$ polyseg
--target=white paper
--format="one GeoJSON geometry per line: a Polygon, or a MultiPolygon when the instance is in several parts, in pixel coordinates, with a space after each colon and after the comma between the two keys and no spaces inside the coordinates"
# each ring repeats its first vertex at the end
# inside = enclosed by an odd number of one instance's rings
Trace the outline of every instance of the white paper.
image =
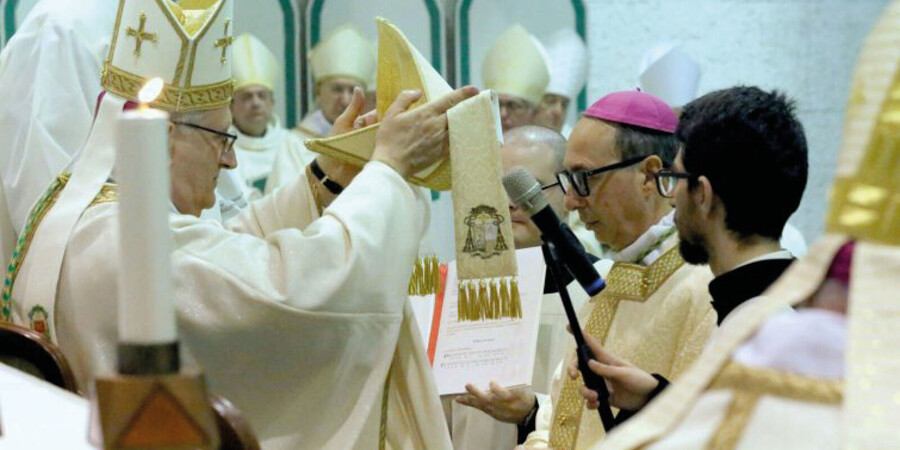
{"type": "Polygon", "coordinates": [[[476,322],[460,322],[457,318],[457,305],[458,297],[456,267],[454,262],[449,265],[445,292],[433,366],[434,375],[440,395],[465,393],[465,384],[471,383],[480,388],[487,389],[492,380],[507,388],[531,384],[535,357],[546,268],[540,247],[516,250],[517,263],[519,272],[518,282],[523,314],[521,319],[501,319],[476,322]]]}
{"type": "Polygon", "coordinates": [[[435,305],[436,295],[432,294],[423,296],[413,295],[409,296],[410,303],[423,341],[423,348],[428,349],[435,305]]]}

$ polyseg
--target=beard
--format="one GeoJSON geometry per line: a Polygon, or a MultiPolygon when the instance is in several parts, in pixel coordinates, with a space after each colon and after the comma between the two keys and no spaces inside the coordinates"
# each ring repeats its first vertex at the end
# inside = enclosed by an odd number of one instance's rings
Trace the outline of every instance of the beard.
{"type": "Polygon", "coordinates": [[[708,264],[709,260],[709,253],[706,249],[702,237],[694,236],[690,238],[679,235],[679,252],[686,263],[694,265],[701,265],[708,264]]]}

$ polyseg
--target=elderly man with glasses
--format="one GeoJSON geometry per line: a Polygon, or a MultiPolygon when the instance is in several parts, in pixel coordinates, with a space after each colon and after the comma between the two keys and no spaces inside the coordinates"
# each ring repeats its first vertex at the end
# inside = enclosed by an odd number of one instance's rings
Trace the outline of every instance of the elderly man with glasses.
{"type": "MultiPolygon", "coordinates": [[[[566,148],[563,171],[558,173],[553,187],[565,193],[565,208],[576,213],[607,250],[598,265],[608,287],[580,310],[581,325],[587,334],[650,373],[675,378],[698,357],[715,326],[715,314],[711,307],[707,285],[712,276],[707,266],[692,266],[685,263],[678,251],[679,241],[669,200],[660,194],[656,173],[671,167],[677,150],[674,132],[678,121],[669,106],[657,98],[637,90],[611,93],[592,105],[575,127],[566,148]]],[[[586,448],[605,436],[599,415],[585,408],[585,401],[578,395],[582,382],[563,377],[561,366],[556,373],[549,400],[539,405],[534,395],[524,391],[492,391],[477,397],[478,407],[499,419],[519,424],[521,434],[527,447],[563,450],[586,448]]],[[[556,356],[567,364],[574,355],[574,341],[566,353],[556,356]]]]}

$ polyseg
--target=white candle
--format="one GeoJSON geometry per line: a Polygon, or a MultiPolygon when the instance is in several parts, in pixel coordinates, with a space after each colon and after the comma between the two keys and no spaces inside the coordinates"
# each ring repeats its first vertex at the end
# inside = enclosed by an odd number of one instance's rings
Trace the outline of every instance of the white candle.
{"type": "Polygon", "coordinates": [[[127,344],[162,344],[175,342],[177,338],[174,307],[171,284],[169,209],[170,201],[170,188],[168,133],[169,116],[166,112],[147,108],[123,112],[118,122],[116,132],[116,179],[119,191],[119,225],[121,262],[119,280],[118,321],[120,342],[127,344]]]}

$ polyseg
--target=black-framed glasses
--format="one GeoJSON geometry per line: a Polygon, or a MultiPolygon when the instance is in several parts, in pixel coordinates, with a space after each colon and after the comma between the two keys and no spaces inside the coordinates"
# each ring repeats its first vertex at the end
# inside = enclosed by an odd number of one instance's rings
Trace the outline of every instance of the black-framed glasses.
{"type": "Polygon", "coordinates": [[[220,131],[211,128],[187,122],[179,121],[172,121],[173,124],[184,126],[191,128],[200,130],[217,135],[223,139],[223,152],[226,153],[232,150],[235,142],[238,138],[238,136],[233,134],[220,131]]]}
{"type": "Polygon", "coordinates": [[[654,174],[657,184],[658,191],[660,195],[666,198],[672,198],[678,181],[680,179],[691,179],[696,177],[695,175],[685,172],[680,172],[669,170],[660,170],[654,174]]]}
{"type": "Polygon", "coordinates": [[[649,155],[643,155],[623,160],[623,161],[592,170],[564,171],[556,173],[557,183],[553,185],[559,185],[565,195],[572,188],[579,196],[586,197],[590,194],[589,179],[594,176],[607,172],[628,167],[638,163],[646,159],[649,155]]]}

